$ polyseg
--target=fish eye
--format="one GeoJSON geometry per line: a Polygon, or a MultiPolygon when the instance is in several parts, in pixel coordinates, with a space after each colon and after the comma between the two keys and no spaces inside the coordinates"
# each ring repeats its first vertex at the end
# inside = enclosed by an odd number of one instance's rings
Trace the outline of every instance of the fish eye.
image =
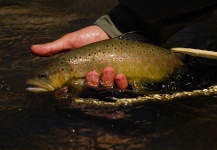
{"type": "Polygon", "coordinates": [[[45,72],[41,72],[38,76],[39,78],[44,79],[47,77],[47,73],[45,72]]]}

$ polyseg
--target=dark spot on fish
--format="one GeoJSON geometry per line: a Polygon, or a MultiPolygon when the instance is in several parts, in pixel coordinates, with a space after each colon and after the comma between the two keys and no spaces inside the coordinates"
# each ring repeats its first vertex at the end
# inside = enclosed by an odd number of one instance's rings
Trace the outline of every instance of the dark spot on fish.
{"type": "Polygon", "coordinates": [[[74,58],[75,59],[77,59],[76,55],[74,58]]]}
{"type": "Polygon", "coordinates": [[[153,51],[153,49],[149,49],[151,50],[148,52],[152,53],[153,51]]]}
{"type": "Polygon", "coordinates": [[[106,45],[107,48],[110,46],[106,45]]]}
{"type": "Polygon", "coordinates": [[[63,71],[64,71],[64,68],[60,69],[63,71]]]}
{"type": "Polygon", "coordinates": [[[65,60],[67,58],[64,57],[61,59],[65,60]]]}
{"type": "Polygon", "coordinates": [[[88,54],[88,56],[91,56],[91,54],[88,54]]]}
{"type": "Polygon", "coordinates": [[[64,64],[64,62],[61,62],[61,64],[64,64]]]}
{"type": "Polygon", "coordinates": [[[101,50],[98,51],[101,52],[101,50]]]}
{"type": "Polygon", "coordinates": [[[68,59],[69,63],[71,60],[72,59],[68,59]]]}
{"type": "Polygon", "coordinates": [[[124,43],[120,42],[120,46],[121,45],[124,43]]]}
{"type": "Polygon", "coordinates": [[[50,68],[54,66],[53,64],[49,66],[50,68]]]}

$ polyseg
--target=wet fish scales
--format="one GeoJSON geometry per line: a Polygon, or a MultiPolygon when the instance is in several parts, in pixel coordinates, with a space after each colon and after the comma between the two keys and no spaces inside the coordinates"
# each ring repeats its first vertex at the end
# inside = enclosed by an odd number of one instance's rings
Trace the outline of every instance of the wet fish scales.
{"type": "Polygon", "coordinates": [[[44,86],[44,84],[51,85],[53,88],[53,90],[62,87],[66,83],[72,80],[75,82],[79,81],[79,79],[84,79],[87,72],[94,70],[100,73],[102,69],[108,66],[114,67],[115,73],[122,73],[126,75],[128,81],[131,83],[135,81],[142,82],[157,82],[162,80],[176,68],[183,66],[183,62],[179,59],[172,53],[170,51],[151,44],[136,42],[138,41],[119,39],[121,38],[115,38],[91,44],[69,52],[56,59],[47,66],[45,66],[39,69],[28,82],[35,85],[40,86],[44,86]],[[42,80],[40,78],[40,74],[44,74],[42,73],[46,74],[47,78],[42,80]]]}

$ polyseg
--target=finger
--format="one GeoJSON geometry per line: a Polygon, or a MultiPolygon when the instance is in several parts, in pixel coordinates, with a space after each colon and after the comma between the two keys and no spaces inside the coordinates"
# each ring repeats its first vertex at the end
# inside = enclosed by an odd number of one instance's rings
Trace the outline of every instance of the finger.
{"type": "Polygon", "coordinates": [[[64,50],[68,50],[72,48],[71,44],[74,39],[73,36],[75,34],[74,32],[72,33],[66,34],[66,35],[59,39],[55,41],[48,43],[44,44],[34,45],[31,47],[31,51],[35,54],[44,56],[48,56],[53,55],[60,52],[64,50]]]}
{"type": "Polygon", "coordinates": [[[104,85],[106,87],[112,87],[114,83],[113,84],[114,80],[114,69],[111,67],[107,67],[103,69],[101,80],[102,80],[102,85],[104,85]]]}
{"type": "Polygon", "coordinates": [[[123,90],[127,88],[128,87],[128,83],[126,78],[125,75],[121,74],[117,74],[115,78],[115,81],[117,89],[123,90]]]}
{"type": "Polygon", "coordinates": [[[86,82],[87,86],[94,87],[98,87],[99,85],[99,74],[95,71],[91,71],[87,73],[86,76],[86,82]]]}

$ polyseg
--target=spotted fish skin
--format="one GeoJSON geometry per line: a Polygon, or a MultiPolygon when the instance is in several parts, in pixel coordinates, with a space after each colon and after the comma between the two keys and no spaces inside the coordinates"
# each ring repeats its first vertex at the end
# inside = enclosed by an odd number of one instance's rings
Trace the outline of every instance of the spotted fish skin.
{"type": "Polygon", "coordinates": [[[42,67],[31,76],[27,83],[42,87],[48,91],[52,91],[56,89],[61,88],[63,85],[72,81],[77,84],[80,79],[84,79],[87,72],[95,70],[99,73],[101,73],[103,69],[108,66],[114,67],[115,73],[123,73],[126,77],[130,84],[131,83],[135,82],[141,83],[158,82],[164,79],[177,68],[183,66],[182,61],[178,58],[171,52],[168,50],[151,44],[145,43],[141,43],[133,40],[129,40],[118,38],[111,39],[90,44],[82,47],[75,50],[70,51],[59,57],[53,61],[49,64],[42,67]]]}

